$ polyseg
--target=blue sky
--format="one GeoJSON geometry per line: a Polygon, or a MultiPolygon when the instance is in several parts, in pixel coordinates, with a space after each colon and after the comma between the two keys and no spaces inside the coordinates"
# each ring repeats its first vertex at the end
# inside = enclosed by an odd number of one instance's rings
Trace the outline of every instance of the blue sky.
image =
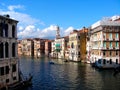
{"type": "Polygon", "coordinates": [[[69,35],[70,32],[74,29],[80,29],[85,26],[85,27],[89,27],[90,26],[97,21],[103,18],[104,17],[110,17],[116,15],[120,15],[120,8],[119,10],[120,4],[120,0],[0,0],[0,13],[1,15],[8,14],[12,17],[11,18],[17,19],[19,21],[18,26],[18,38],[28,38],[35,37],[46,38],[51,38],[55,37],[55,27],[53,26],[57,25],[61,28],[60,29],[61,36],[69,35]]]}

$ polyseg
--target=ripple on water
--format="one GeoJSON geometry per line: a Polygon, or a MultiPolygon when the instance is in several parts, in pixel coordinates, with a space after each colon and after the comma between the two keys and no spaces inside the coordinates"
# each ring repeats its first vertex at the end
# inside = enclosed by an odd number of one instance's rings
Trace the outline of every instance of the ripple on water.
{"type": "Polygon", "coordinates": [[[24,75],[27,76],[30,72],[33,76],[33,86],[28,88],[28,90],[120,90],[120,78],[119,76],[116,78],[112,76],[113,71],[111,70],[107,70],[103,71],[97,70],[93,68],[88,64],[84,64],[72,62],[66,62],[66,63],[61,60],[54,60],[55,64],[54,65],[50,65],[49,63],[49,59],[46,57],[45,59],[44,57],[39,59],[30,58],[26,57],[22,57],[20,60],[20,67],[24,75]]]}

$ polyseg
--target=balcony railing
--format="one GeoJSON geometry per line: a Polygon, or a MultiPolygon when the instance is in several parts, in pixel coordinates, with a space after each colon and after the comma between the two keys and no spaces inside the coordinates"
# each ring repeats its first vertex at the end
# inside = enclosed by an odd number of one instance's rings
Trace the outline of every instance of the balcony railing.
{"type": "Polygon", "coordinates": [[[116,41],[119,41],[119,38],[115,38],[116,41]]]}
{"type": "Polygon", "coordinates": [[[109,47],[109,49],[113,49],[113,47],[109,47]]]}
{"type": "Polygon", "coordinates": [[[119,49],[119,47],[115,47],[115,49],[119,49]]]}
{"type": "Polygon", "coordinates": [[[109,41],[112,41],[113,39],[114,38],[109,38],[109,41]]]}
{"type": "Polygon", "coordinates": [[[106,47],[101,47],[101,49],[106,49],[106,47]]]}

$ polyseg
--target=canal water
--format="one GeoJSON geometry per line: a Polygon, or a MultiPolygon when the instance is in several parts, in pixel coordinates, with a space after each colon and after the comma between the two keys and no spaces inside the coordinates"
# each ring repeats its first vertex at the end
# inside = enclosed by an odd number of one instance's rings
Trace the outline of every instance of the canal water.
{"type": "Polygon", "coordinates": [[[26,90],[120,90],[120,74],[118,74],[115,78],[113,75],[113,70],[100,70],[92,68],[89,64],[78,63],[74,62],[65,62],[60,59],[54,59],[55,64],[51,64],[49,63],[50,59],[46,57],[42,57],[38,59],[25,57],[20,57],[20,68],[25,76],[29,76],[29,74],[30,72],[33,76],[33,81],[32,79],[33,84],[31,87],[23,89],[26,90]]]}

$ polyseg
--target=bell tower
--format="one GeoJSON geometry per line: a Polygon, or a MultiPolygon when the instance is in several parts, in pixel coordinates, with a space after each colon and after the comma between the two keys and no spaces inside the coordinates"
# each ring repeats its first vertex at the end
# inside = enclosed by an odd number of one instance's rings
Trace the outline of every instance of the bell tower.
{"type": "Polygon", "coordinates": [[[60,37],[60,31],[59,26],[56,26],[56,39],[59,39],[60,37]]]}

